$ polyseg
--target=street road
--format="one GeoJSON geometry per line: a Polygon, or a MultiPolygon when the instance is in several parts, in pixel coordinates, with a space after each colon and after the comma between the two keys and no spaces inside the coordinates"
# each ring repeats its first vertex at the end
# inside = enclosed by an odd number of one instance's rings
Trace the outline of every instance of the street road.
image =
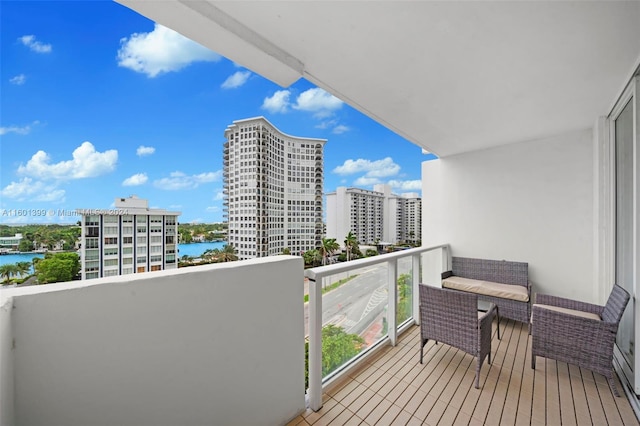
{"type": "MultiPolygon", "coordinates": [[[[334,324],[342,327],[348,332],[359,334],[369,326],[371,320],[386,308],[388,299],[388,291],[387,287],[388,273],[386,263],[349,272],[353,275],[359,275],[337,288],[323,295],[323,325],[334,324]]],[[[410,270],[410,259],[400,259],[398,266],[400,273],[410,270]]],[[[308,336],[309,313],[308,302],[304,307],[305,329],[305,336],[308,336]]]]}

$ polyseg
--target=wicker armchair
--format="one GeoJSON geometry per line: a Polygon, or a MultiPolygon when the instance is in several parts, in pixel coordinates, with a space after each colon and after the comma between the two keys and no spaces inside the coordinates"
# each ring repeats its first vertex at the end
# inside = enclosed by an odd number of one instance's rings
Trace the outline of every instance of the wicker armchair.
{"type": "Polygon", "coordinates": [[[600,374],[606,377],[614,395],[619,396],[613,374],[613,352],[618,326],[630,296],[622,287],[615,285],[605,306],[596,305],[542,294],[536,295],[536,302],[533,306],[530,327],[532,338],[532,368],[535,369],[536,355],[576,365],[600,374]]]}
{"type": "Polygon", "coordinates": [[[421,341],[420,352],[420,363],[423,364],[423,348],[429,339],[450,345],[472,355],[477,358],[475,382],[475,388],[479,388],[479,376],[481,367],[485,358],[488,357],[488,363],[491,364],[491,352],[492,322],[496,314],[495,304],[488,312],[478,312],[478,298],[476,294],[460,292],[419,284],[421,341]]]}

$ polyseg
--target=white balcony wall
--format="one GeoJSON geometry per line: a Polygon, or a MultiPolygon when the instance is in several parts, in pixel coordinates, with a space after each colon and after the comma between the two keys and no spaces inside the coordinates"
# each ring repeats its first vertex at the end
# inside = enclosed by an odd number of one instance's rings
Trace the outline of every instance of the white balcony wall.
{"type": "Polygon", "coordinates": [[[1,390],[2,424],[37,425],[51,424],[78,425],[268,425],[283,424],[304,410],[303,263],[300,257],[278,256],[270,258],[76,282],[0,291],[0,341],[2,345],[1,390]]]}
{"type": "Polygon", "coordinates": [[[597,289],[594,274],[594,187],[593,134],[591,129],[567,133],[560,136],[509,145],[447,157],[422,163],[423,194],[423,228],[422,243],[427,246],[449,242],[452,256],[457,256],[524,261],[529,263],[529,272],[534,292],[550,292],[556,295],[596,302],[597,289]]]}

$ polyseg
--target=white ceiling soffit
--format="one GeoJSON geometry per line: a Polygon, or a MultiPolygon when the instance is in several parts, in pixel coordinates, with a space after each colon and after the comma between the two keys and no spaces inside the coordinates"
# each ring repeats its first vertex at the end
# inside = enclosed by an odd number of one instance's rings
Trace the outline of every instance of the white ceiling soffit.
{"type": "Polygon", "coordinates": [[[457,2],[413,1],[401,2],[375,1],[239,1],[117,0],[159,23],[171,28],[283,86],[291,84],[301,75],[428,151],[443,156],[538,138],[591,127],[598,116],[605,115],[640,57],[640,1],[576,1],[572,2],[482,1],[457,2]]]}
{"type": "Polygon", "coordinates": [[[298,80],[302,75],[303,65],[297,60],[266,39],[217,7],[214,2],[204,1],[164,0],[115,0],[128,7],[160,24],[172,29],[214,51],[246,67],[280,85],[286,87],[298,80]]]}

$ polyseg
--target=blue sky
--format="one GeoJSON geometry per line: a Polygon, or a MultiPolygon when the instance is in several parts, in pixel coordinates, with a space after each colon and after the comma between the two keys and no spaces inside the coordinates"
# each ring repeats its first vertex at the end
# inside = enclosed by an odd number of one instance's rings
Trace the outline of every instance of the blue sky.
{"type": "Polygon", "coordinates": [[[371,189],[374,183],[391,183],[396,193],[420,192],[420,162],[428,158],[417,147],[303,79],[285,89],[121,5],[110,1],[65,2],[0,1],[0,223],[74,223],[76,218],[57,216],[59,210],[112,207],[114,198],[135,195],[148,199],[151,207],[182,211],[181,222],[222,222],[222,149],[225,128],[235,120],[263,115],[285,134],[328,139],[325,149],[325,193],[339,186],[354,186],[371,189]],[[28,210],[20,217],[15,210],[28,210]]]}

